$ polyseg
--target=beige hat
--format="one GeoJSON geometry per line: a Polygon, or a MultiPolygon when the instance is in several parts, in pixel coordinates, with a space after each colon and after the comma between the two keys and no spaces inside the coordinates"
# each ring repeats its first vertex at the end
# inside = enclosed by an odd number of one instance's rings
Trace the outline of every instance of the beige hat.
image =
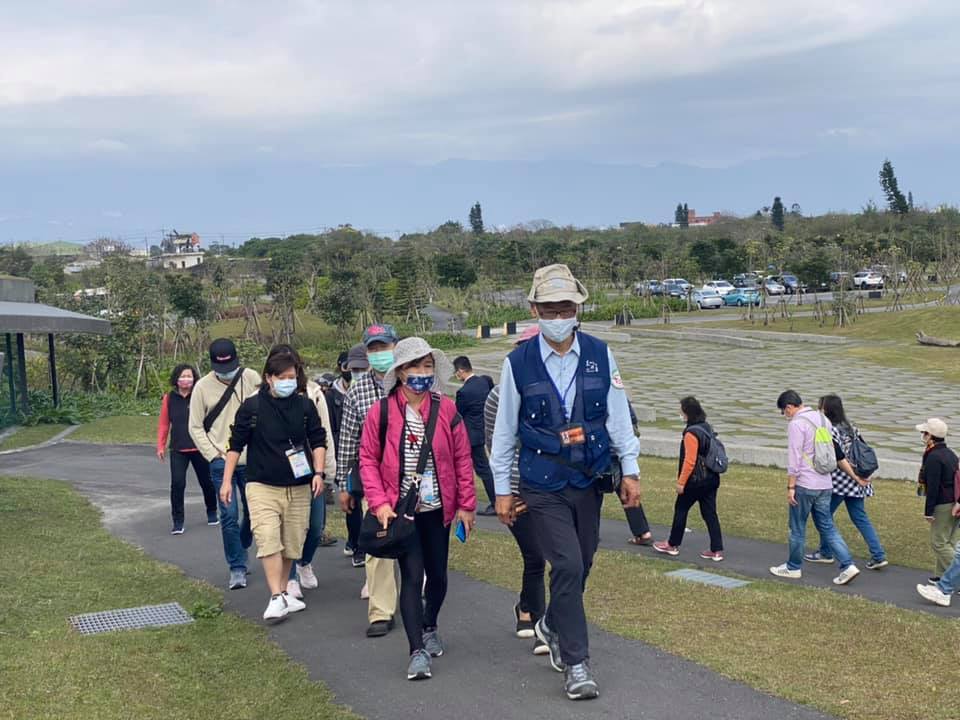
{"type": "Polygon", "coordinates": [[[427,341],[419,337],[408,337],[398,342],[394,349],[394,363],[384,376],[383,385],[384,390],[388,393],[394,389],[397,381],[397,370],[406,364],[424,357],[432,354],[435,364],[435,379],[431,391],[441,393],[445,392],[448,380],[454,373],[453,365],[442,351],[432,348],[427,341]]]}
{"type": "Polygon", "coordinates": [[[589,297],[587,290],[573,275],[567,266],[563,264],[554,264],[536,269],[528,299],[529,303],[539,303],[571,301],[579,305],[584,303],[589,297]]]}
{"type": "Polygon", "coordinates": [[[938,418],[930,418],[925,422],[915,426],[918,431],[928,433],[933,437],[942,438],[946,438],[948,431],[948,426],[944,421],[938,418]]]}

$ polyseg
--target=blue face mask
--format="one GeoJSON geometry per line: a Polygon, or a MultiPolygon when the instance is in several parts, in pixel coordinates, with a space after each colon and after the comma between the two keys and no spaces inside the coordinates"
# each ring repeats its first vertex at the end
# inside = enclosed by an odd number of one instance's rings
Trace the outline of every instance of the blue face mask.
{"type": "Polygon", "coordinates": [[[232,380],[236,376],[239,371],[239,368],[238,368],[226,373],[215,373],[217,378],[223,381],[228,382],[232,380]]]}
{"type": "Polygon", "coordinates": [[[283,398],[290,396],[297,390],[298,384],[297,379],[279,379],[274,381],[273,385],[273,389],[276,395],[283,398]]]}
{"type": "Polygon", "coordinates": [[[433,387],[435,376],[433,375],[408,375],[403,383],[412,391],[418,394],[422,394],[429,391],[433,387]]]}

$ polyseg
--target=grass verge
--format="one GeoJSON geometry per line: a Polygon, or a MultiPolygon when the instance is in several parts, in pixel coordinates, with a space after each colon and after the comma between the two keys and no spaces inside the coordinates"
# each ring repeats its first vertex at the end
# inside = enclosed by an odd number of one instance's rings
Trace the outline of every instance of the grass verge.
{"type": "Polygon", "coordinates": [[[153,444],[156,440],[157,416],[117,416],[100,419],[84,425],[71,435],[69,439],[73,441],[97,443],[144,444],[153,444]]]}
{"type": "Polygon", "coordinates": [[[3,689],[0,718],[166,719],[172,716],[230,720],[273,716],[293,700],[317,717],[346,719],[358,717],[332,701],[329,690],[309,680],[304,669],[290,661],[279,648],[267,640],[264,629],[231,614],[217,614],[223,595],[212,587],[186,578],[176,568],[150,560],[140,551],[110,536],[100,525],[98,511],[64,483],[19,478],[0,478],[0,637],[0,675],[3,689]],[[177,600],[186,608],[206,608],[205,617],[188,626],[81,637],[69,627],[65,618],[79,613],[177,600]]]}
{"type": "MultiPolygon", "coordinates": [[[[787,586],[773,581],[760,581],[734,591],[694,584],[666,577],[663,572],[678,565],[618,552],[598,552],[584,599],[589,620],[610,632],[648,643],[701,664],[725,676],[766,692],[851,720],[917,720],[932,717],[960,717],[960,698],[953,689],[960,683],[960,666],[954,663],[943,664],[935,675],[921,671],[935,658],[954,658],[960,639],[960,623],[819,589],[787,586]]],[[[519,592],[520,556],[511,536],[477,531],[465,545],[452,543],[451,567],[477,579],[519,592]]],[[[601,682],[603,657],[596,657],[601,682]]],[[[642,693],[644,678],[637,678],[638,690],[642,693]]],[[[504,622],[512,620],[506,607],[504,622]]]]}
{"type": "Polygon", "coordinates": [[[0,452],[30,446],[48,441],[61,432],[67,429],[69,425],[61,424],[41,425],[20,427],[12,434],[6,437],[0,444],[0,452]]]}

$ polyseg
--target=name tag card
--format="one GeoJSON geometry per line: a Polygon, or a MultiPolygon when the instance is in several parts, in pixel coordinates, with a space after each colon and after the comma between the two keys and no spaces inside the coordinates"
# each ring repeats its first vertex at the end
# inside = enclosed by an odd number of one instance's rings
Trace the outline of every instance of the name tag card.
{"type": "Polygon", "coordinates": [[[298,446],[287,450],[285,452],[292,471],[295,478],[299,478],[312,475],[313,471],[308,460],[304,449],[298,446]]]}
{"type": "Polygon", "coordinates": [[[567,447],[585,444],[585,432],[583,427],[579,425],[569,425],[559,430],[559,435],[562,446],[567,447]]]}

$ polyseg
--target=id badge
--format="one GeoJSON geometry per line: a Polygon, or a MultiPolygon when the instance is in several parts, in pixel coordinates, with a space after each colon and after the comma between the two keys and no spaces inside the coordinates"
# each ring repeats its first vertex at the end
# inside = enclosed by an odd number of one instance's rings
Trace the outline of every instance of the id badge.
{"type": "Polygon", "coordinates": [[[584,444],[586,440],[584,428],[580,425],[572,424],[559,429],[559,438],[563,447],[575,446],[584,444]]]}
{"type": "Polygon", "coordinates": [[[301,447],[287,449],[285,452],[292,471],[295,478],[300,478],[313,474],[313,471],[307,459],[305,450],[301,447]]]}

